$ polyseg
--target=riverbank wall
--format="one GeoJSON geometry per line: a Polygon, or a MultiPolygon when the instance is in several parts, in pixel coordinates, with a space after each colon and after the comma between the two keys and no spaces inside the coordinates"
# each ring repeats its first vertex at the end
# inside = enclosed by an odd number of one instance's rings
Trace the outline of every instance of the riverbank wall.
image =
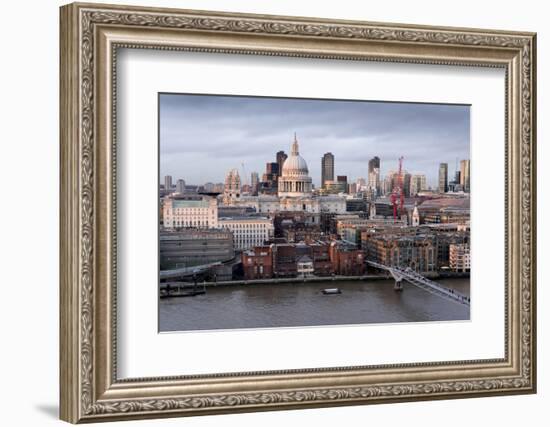
{"type": "MultiPolygon", "coordinates": [[[[339,281],[365,281],[388,280],[393,280],[392,276],[389,274],[385,274],[354,276],[332,276],[326,277],[310,276],[302,277],[280,278],[245,280],[217,281],[218,282],[197,282],[196,287],[216,287],[237,286],[253,285],[294,284],[298,285],[302,283],[322,283],[328,286],[336,286],[339,281]]],[[[424,276],[431,279],[456,278],[467,278],[470,274],[446,272],[444,273],[435,273],[425,274],[424,276]]],[[[186,288],[195,287],[195,284],[191,282],[169,282],[160,284],[160,289],[164,289],[169,285],[172,287],[177,287],[186,288]]]]}

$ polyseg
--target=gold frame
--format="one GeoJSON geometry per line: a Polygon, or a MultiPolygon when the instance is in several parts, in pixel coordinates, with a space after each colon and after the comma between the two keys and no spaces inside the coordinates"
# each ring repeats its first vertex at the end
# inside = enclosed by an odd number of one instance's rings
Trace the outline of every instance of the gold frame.
{"type": "Polygon", "coordinates": [[[60,268],[60,417],[71,423],[296,408],[527,393],[536,391],[535,281],[536,277],[535,67],[536,37],[533,33],[375,23],[91,4],[73,4],[61,7],[60,133],[61,137],[60,268]],[[121,47],[325,58],[500,67],[506,69],[506,188],[505,355],[504,359],[263,372],[123,380],[116,378],[116,246],[115,125],[116,50],[121,47]]]}

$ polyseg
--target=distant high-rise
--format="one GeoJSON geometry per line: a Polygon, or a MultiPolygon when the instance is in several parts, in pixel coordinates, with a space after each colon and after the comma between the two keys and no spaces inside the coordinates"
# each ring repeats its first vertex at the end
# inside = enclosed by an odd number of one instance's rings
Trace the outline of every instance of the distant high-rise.
{"type": "Polygon", "coordinates": [[[176,183],[176,192],[181,194],[185,193],[185,189],[186,185],[185,180],[181,179],[178,179],[176,183]]]}
{"type": "Polygon", "coordinates": [[[439,168],[438,189],[439,193],[446,193],[448,190],[448,164],[446,163],[440,163],[439,168]]]}
{"type": "Polygon", "coordinates": [[[356,183],[357,191],[365,191],[367,186],[367,180],[366,182],[365,178],[359,177],[358,179],[357,177],[356,183]]]}
{"type": "Polygon", "coordinates": [[[427,190],[427,185],[426,176],[423,174],[416,174],[411,176],[411,196],[417,195],[419,192],[427,190]]]}
{"type": "Polygon", "coordinates": [[[281,176],[283,168],[283,165],[288,156],[285,152],[281,150],[282,151],[277,152],[276,155],[276,161],[278,165],[278,176],[281,176]]]}
{"type": "Polygon", "coordinates": [[[467,160],[461,160],[460,165],[460,184],[461,184],[464,191],[469,193],[470,191],[470,161],[469,159],[467,160]]]}
{"type": "Polygon", "coordinates": [[[325,181],[334,181],[334,155],[329,152],[323,155],[322,160],[322,168],[321,175],[322,173],[321,182],[321,187],[325,189],[325,181]]]}
{"type": "Polygon", "coordinates": [[[406,171],[402,171],[402,182],[403,188],[402,188],[405,197],[410,197],[411,195],[411,187],[412,175],[406,171]]]}
{"type": "Polygon", "coordinates": [[[337,176],[337,180],[336,180],[342,187],[346,193],[349,192],[347,176],[345,175],[339,175],[341,176],[337,176]]]}
{"type": "Polygon", "coordinates": [[[412,190],[413,182],[412,175],[406,171],[402,169],[401,178],[399,177],[399,173],[395,171],[389,171],[381,186],[381,194],[389,194],[400,188],[406,198],[412,195],[412,190]]]}
{"type": "Polygon", "coordinates": [[[172,176],[170,175],[166,175],[164,178],[164,187],[165,191],[169,192],[171,190],[172,186],[172,176]]]}
{"type": "Polygon", "coordinates": [[[393,190],[393,175],[396,173],[392,171],[388,172],[388,173],[383,181],[382,185],[382,192],[380,192],[384,195],[389,195],[393,190]]]}
{"type": "Polygon", "coordinates": [[[380,158],[376,156],[369,160],[368,165],[368,186],[371,193],[376,196],[380,195],[382,193],[381,189],[380,176],[380,158]]]}
{"type": "Polygon", "coordinates": [[[262,181],[258,187],[258,193],[265,194],[277,194],[278,188],[278,179],[280,170],[279,169],[279,164],[275,162],[266,163],[266,170],[262,177],[262,181]]]}
{"type": "Polygon", "coordinates": [[[258,191],[259,181],[259,174],[256,172],[252,172],[251,175],[251,191],[253,195],[256,195],[258,191]]]}
{"type": "Polygon", "coordinates": [[[369,160],[368,164],[368,168],[369,176],[374,170],[375,169],[380,169],[380,158],[376,156],[369,160]]]}
{"type": "Polygon", "coordinates": [[[327,194],[336,194],[345,193],[348,191],[347,184],[344,180],[344,182],[336,181],[331,181],[329,180],[325,182],[325,187],[323,191],[327,194]]]}
{"type": "Polygon", "coordinates": [[[451,192],[456,192],[463,191],[463,187],[460,183],[461,179],[461,174],[459,170],[456,170],[454,176],[452,180],[448,182],[448,191],[451,192]]]}
{"type": "Polygon", "coordinates": [[[270,162],[266,164],[266,174],[268,175],[272,175],[279,176],[280,168],[279,169],[279,164],[276,162],[270,162]]]}

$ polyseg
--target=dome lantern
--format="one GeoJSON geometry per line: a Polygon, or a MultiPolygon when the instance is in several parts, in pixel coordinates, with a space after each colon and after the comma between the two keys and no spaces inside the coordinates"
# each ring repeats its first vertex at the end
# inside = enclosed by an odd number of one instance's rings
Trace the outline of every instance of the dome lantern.
{"type": "Polygon", "coordinates": [[[294,141],[292,145],[291,151],[291,155],[297,156],[298,154],[299,156],[299,147],[296,135],[296,131],[294,134],[294,141]]]}

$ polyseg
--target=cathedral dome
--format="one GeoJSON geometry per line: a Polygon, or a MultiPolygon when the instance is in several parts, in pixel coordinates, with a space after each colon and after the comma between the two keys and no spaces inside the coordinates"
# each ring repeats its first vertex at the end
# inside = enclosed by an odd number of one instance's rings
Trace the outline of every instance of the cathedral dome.
{"type": "Polygon", "coordinates": [[[312,191],[312,182],[308,169],[306,161],[299,155],[299,149],[298,142],[295,135],[290,154],[283,164],[281,175],[278,180],[278,193],[280,197],[300,197],[309,196],[312,191]]]}
{"type": "Polygon", "coordinates": [[[295,156],[290,155],[285,161],[283,165],[282,172],[283,176],[308,175],[309,172],[306,161],[299,155],[295,156]]]}
{"type": "Polygon", "coordinates": [[[282,169],[282,176],[306,176],[309,174],[308,167],[306,162],[299,154],[299,150],[298,143],[295,137],[292,147],[291,153],[284,163],[282,169]]]}

